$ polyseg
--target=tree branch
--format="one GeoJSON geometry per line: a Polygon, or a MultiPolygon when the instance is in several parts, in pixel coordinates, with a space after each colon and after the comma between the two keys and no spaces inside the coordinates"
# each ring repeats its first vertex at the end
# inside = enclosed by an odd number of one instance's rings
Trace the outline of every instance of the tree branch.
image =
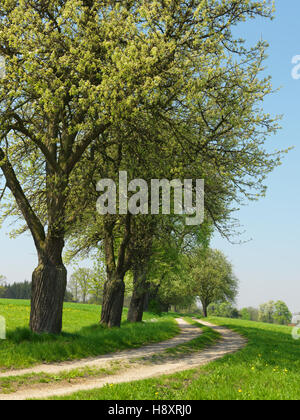
{"type": "Polygon", "coordinates": [[[13,168],[2,148],[0,148],[0,166],[4,175],[6,180],[7,186],[10,190],[14,196],[19,208],[22,213],[33,236],[36,247],[39,253],[42,249],[44,244],[45,238],[45,233],[44,228],[39,219],[33,210],[28,200],[25,195],[23,190],[17,178],[13,168]]]}

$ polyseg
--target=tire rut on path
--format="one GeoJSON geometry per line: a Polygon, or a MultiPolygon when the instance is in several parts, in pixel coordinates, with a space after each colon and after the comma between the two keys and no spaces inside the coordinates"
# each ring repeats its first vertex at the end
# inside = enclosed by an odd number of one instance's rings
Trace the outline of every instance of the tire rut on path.
{"type": "MultiPolygon", "coordinates": [[[[195,368],[211,362],[224,356],[238,351],[246,345],[247,341],[238,334],[226,328],[217,326],[201,320],[201,324],[210,327],[221,334],[222,340],[216,344],[202,351],[184,356],[179,359],[170,360],[152,365],[145,365],[131,368],[126,371],[103,378],[91,378],[86,380],[82,383],[76,384],[61,385],[57,384],[41,389],[31,389],[18,391],[9,395],[0,394],[0,400],[23,400],[31,398],[38,399],[48,398],[54,396],[64,396],[75,392],[91,390],[96,388],[100,388],[108,384],[116,384],[133,381],[157,377],[162,375],[174,373],[195,368]]],[[[175,338],[162,343],[158,343],[154,345],[146,346],[137,350],[126,351],[121,354],[106,356],[102,357],[101,360],[112,361],[118,357],[127,360],[131,358],[146,356],[157,353],[191,340],[199,335],[199,328],[188,324],[182,319],[177,319],[182,330],[180,335],[175,338]],[[174,340],[177,340],[175,345],[174,340]]],[[[76,362],[78,367],[95,366],[95,359],[91,361],[76,362]],[[85,363],[80,365],[78,363],[85,363]]],[[[67,366],[75,365],[72,363],[69,365],[64,364],[63,370],[65,371],[67,366]]],[[[32,374],[33,369],[29,370],[32,374]]]]}

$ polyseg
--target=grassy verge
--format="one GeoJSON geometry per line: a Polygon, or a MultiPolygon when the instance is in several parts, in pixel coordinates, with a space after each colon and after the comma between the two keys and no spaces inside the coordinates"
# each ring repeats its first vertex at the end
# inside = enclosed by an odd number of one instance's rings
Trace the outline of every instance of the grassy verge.
{"type": "Polygon", "coordinates": [[[98,400],[105,399],[118,400],[163,399],[177,400],[287,400],[300,399],[299,379],[300,375],[300,342],[292,339],[290,327],[271,325],[238,320],[211,318],[211,322],[231,328],[248,339],[248,345],[237,353],[225,357],[200,368],[162,377],[155,379],[145,380],[105,387],[91,391],[81,392],[60,399],[81,400],[98,400]]]}
{"type": "MultiPolygon", "coordinates": [[[[0,300],[0,315],[5,317],[7,324],[7,340],[0,341],[0,370],[27,367],[37,364],[79,359],[141,346],[147,343],[162,341],[174,336],[180,331],[173,317],[165,317],[157,318],[155,322],[146,322],[139,324],[130,324],[126,322],[126,309],[123,315],[124,319],[121,328],[106,329],[98,324],[101,307],[92,305],[65,304],[63,333],[58,336],[46,334],[41,335],[33,334],[28,327],[30,306],[28,301],[0,300]]],[[[153,314],[145,314],[146,321],[154,317],[153,314]]]]}

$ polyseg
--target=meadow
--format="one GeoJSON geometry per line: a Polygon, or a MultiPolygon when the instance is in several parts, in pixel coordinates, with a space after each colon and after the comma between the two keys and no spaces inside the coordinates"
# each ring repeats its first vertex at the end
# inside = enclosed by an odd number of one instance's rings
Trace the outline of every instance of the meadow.
{"type": "Polygon", "coordinates": [[[0,299],[0,315],[6,319],[7,329],[7,340],[0,340],[0,371],[5,369],[29,367],[36,364],[65,361],[100,355],[125,349],[139,347],[148,343],[162,341],[175,336],[179,331],[177,324],[172,316],[164,317],[158,317],[150,313],[145,313],[144,322],[140,324],[131,324],[126,321],[127,309],[124,309],[121,329],[117,328],[109,329],[99,325],[101,307],[96,305],[87,305],[71,303],[64,303],[63,332],[59,336],[47,334],[38,335],[31,332],[29,328],[30,305],[29,301],[0,299]],[[146,322],[155,319],[156,322],[146,322]]]}
{"type": "MultiPolygon", "coordinates": [[[[230,328],[247,338],[248,345],[238,352],[227,356],[201,367],[170,375],[161,376],[157,378],[130,382],[77,393],[58,399],[83,400],[239,400],[289,400],[300,399],[300,342],[292,338],[290,327],[232,319],[213,317],[207,321],[230,328]]],[[[124,309],[122,327],[109,329],[99,326],[100,306],[66,303],[64,307],[64,318],[63,333],[59,336],[44,334],[39,336],[29,331],[28,324],[30,310],[29,301],[0,300],[0,314],[7,319],[7,340],[0,342],[0,370],[32,366],[38,364],[78,359],[141,346],[147,343],[161,341],[175,336],[179,332],[174,317],[179,314],[164,314],[160,317],[150,313],[145,313],[144,322],[139,324],[130,324],[126,321],[127,309],[124,309]]],[[[214,344],[220,337],[211,328],[203,326],[203,334],[190,342],[166,351],[166,355],[155,356],[161,361],[163,357],[174,357],[179,358],[188,353],[199,351],[214,344]]],[[[30,375],[22,377],[2,380],[1,385],[3,390],[40,381],[50,382],[88,375],[97,376],[99,372],[85,371],[66,374],[56,378],[30,375]]],[[[191,318],[185,317],[188,322],[195,323],[191,318]]]]}
{"type": "Polygon", "coordinates": [[[226,318],[208,318],[212,323],[228,327],[234,330],[247,338],[248,342],[247,346],[237,353],[225,357],[200,368],[152,379],[121,384],[83,392],[76,393],[60,399],[81,400],[153,400],[288,400],[300,400],[300,388],[299,384],[300,372],[300,342],[293,339],[291,335],[291,328],[287,327],[226,318]]]}

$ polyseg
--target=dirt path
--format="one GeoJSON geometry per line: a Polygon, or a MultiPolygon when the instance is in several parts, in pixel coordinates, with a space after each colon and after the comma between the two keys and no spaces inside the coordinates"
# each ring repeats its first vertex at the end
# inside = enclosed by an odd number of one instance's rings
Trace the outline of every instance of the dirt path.
{"type": "MultiPolygon", "coordinates": [[[[194,368],[203,365],[220,358],[230,353],[234,353],[246,345],[246,340],[236,333],[223,327],[216,326],[201,320],[201,323],[214,329],[221,334],[222,340],[215,345],[200,352],[184,356],[182,358],[158,362],[150,365],[134,365],[130,368],[117,374],[110,375],[103,378],[96,378],[85,379],[83,382],[75,384],[53,384],[41,389],[34,388],[21,390],[9,395],[0,394],[0,400],[24,400],[30,398],[42,399],[54,396],[61,396],[84,390],[89,390],[102,387],[108,384],[114,384],[156,377],[165,374],[170,374],[194,368]]],[[[108,361],[119,360],[129,360],[138,357],[147,356],[161,352],[168,348],[170,348],[191,340],[196,337],[201,333],[197,327],[189,325],[182,319],[177,320],[181,328],[181,333],[175,338],[164,342],[151,345],[135,350],[124,351],[117,354],[106,355],[98,358],[56,365],[46,365],[20,371],[10,372],[10,375],[20,375],[25,373],[38,373],[42,372],[57,373],[68,370],[89,366],[101,366],[108,361]]]]}
{"type": "Polygon", "coordinates": [[[202,330],[194,327],[179,317],[176,320],[180,328],[180,334],[173,338],[165,341],[151,344],[138,348],[113,353],[109,353],[102,356],[55,364],[45,364],[39,365],[29,368],[18,370],[10,370],[0,373],[0,378],[11,376],[20,376],[30,374],[46,373],[51,374],[55,374],[80,368],[91,367],[96,368],[104,366],[108,362],[119,360],[127,360],[159,353],[164,351],[169,348],[175,347],[185,343],[195,338],[201,334],[202,330]]]}

